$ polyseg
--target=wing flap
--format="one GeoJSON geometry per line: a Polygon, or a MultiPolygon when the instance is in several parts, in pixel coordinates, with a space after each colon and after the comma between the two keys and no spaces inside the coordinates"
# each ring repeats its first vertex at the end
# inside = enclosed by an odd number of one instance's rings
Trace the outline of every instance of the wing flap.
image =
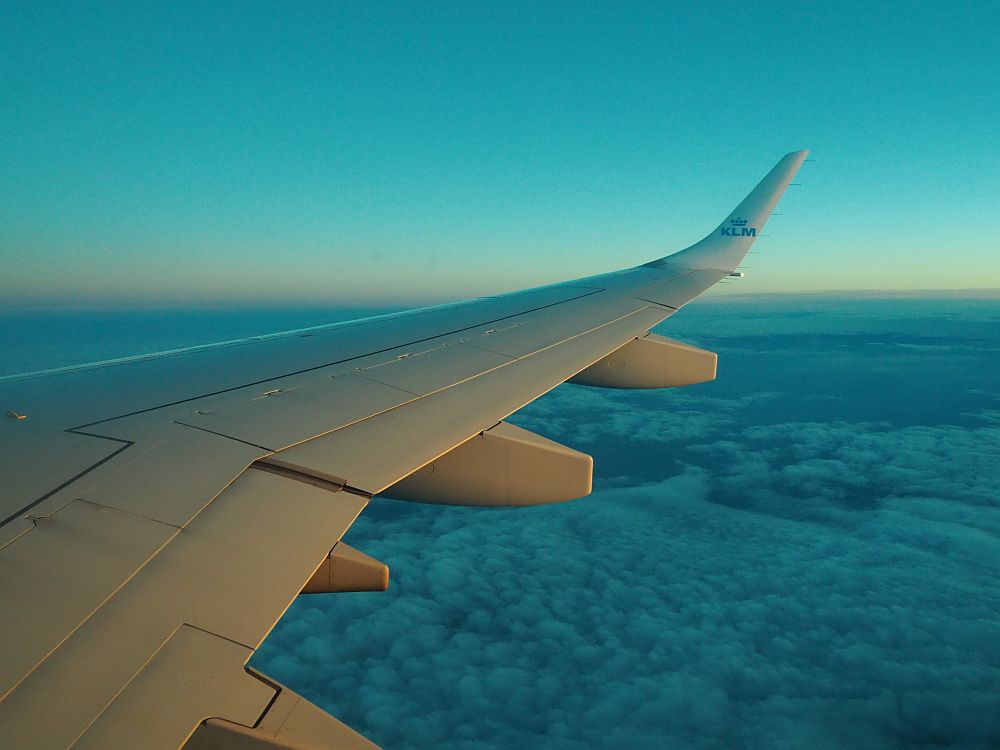
{"type": "Polygon", "coordinates": [[[257,724],[251,727],[224,720],[210,719],[199,727],[185,746],[183,750],[378,750],[377,746],[285,686],[267,680],[279,690],[277,697],[257,724]]]}
{"type": "Polygon", "coordinates": [[[68,747],[80,733],[107,710],[179,628],[188,625],[240,645],[246,658],[257,646],[367,503],[367,498],[330,491],[251,468],[198,515],[61,644],[0,703],[0,747],[24,747],[18,738],[33,737],[32,747],[68,747]],[[49,706],[59,706],[59,722],[47,721],[49,706]]]}
{"type": "Polygon", "coordinates": [[[191,626],[182,624],[167,640],[73,745],[73,750],[107,750],[111,748],[141,748],[145,750],[175,750],[186,742],[203,720],[222,715],[234,723],[251,727],[266,710],[276,694],[275,688],[244,670],[243,666],[253,653],[250,648],[191,626]]]}
{"type": "Polygon", "coordinates": [[[0,660],[0,697],[6,694],[122,585],[177,532],[176,528],[114,509],[81,500],[74,500],[52,516],[39,520],[31,531],[0,551],[0,599],[3,603],[3,614],[0,620],[0,643],[18,645],[0,660]]]}

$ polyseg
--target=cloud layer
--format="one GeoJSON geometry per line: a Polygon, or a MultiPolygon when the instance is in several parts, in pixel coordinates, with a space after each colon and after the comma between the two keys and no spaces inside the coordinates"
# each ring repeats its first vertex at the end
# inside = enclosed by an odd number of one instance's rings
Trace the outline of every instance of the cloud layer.
{"type": "MultiPolygon", "coordinates": [[[[906,345],[931,328],[897,312],[889,343],[844,342],[844,320],[782,309],[770,313],[772,329],[801,329],[781,343],[754,333],[765,313],[747,323],[737,314],[704,315],[702,343],[723,351],[719,383],[665,393],[620,393],[565,386],[517,415],[517,423],[594,454],[600,483],[590,498],[559,506],[511,511],[434,508],[378,499],[349,533],[350,543],[388,562],[395,578],[388,593],[301,598],[279,625],[255,659],[255,666],[292,687],[386,747],[809,748],[996,747],[1000,742],[1000,432],[997,420],[997,342],[984,327],[957,352],[944,345],[915,350],[906,345]],[[918,398],[927,383],[952,382],[938,400],[918,398]]],[[[868,322],[885,326],[885,307],[870,310],[868,322]]]]}

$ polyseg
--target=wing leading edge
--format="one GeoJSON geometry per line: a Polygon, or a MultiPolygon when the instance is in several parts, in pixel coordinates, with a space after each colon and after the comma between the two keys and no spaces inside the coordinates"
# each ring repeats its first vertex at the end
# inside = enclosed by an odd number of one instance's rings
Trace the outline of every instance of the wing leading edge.
{"type": "Polygon", "coordinates": [[[323,570],[327,590],[337,590],[337,560],[359,562],[339,541],[372,497],[413,476],[398,494],[438,502],[507,505],[557,501],[589,491],[591,462],[585,455],[505,425],[506,416],[578,373],[580,382],[613,387],[666,387],[714,378],[715,355],[648,334],[651,328],[737,267],[807,154],[789,153],[711,235],[689,248],[635,268],[535,290],[341,325],[107,364],[0,380],[0,396],[22,419],[7,419],[0,429],[0,510],[0,583],[4,604],[0,625],[0,747],[163,747],[270,747],[322,746],[318,737],[360,748],[371,745],[288,690],[243,666],[288,606],[323,570]],[[70,444],[72,450],[43,452],[50,439],[70,444]]]}

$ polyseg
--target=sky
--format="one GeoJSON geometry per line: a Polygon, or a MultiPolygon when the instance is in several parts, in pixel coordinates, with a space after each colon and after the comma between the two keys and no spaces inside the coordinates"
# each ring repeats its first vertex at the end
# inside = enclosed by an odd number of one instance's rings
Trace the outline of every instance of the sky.
{"type": "Polygon", "coordinates": [[[402,305],[512,290],[641,263],[693,243],[715,226],[785,152],[808,147],[814,160],[806,164],[750,257],[748,276],[722,294],[831,289],[959,289],[1000,287],[1000,265],[992,224],[1000,196],[998,18],[995,3],[591,3],[51,3],[6,1],[0,4],[0,304],[6,308],[193,307],[247,304],[402,305]]]}
{"type": "Polygon", "coordinates": [[[786,151],[813,151],[747,261],[747,277],[720,286],[657,330],[721,353],[718,381],[690,388],[634,394],[562,385],[511,421],[595,456],[595,492],[573,503],[508,512],[420,506],[378,497],[350,531],[346,541],[390,564],[389,592],[299,598],[252,663],[388,748],[887,748],[981,749],[1000,747],[1000,293],[1000,262],[993,224],[1000,204],[1000,24],[995,3],[397,3],[53,3],[0,1],[0,375],[223,340],[557,281],[641,263],[689,245],[714,228],[786,151]]]}

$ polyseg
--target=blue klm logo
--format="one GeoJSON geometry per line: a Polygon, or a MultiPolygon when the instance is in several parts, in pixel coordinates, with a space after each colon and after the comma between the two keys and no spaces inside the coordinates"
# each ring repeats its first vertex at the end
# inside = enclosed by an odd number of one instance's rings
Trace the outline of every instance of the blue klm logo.
{"type": "Polygon", "coordinates": [[[747,227],[748,221],[743,218],[735,218],[730,221],[730,225],[721,227],[720,231],[721,235],[736,237],[756,237],[756,227],[747,227]]]}

